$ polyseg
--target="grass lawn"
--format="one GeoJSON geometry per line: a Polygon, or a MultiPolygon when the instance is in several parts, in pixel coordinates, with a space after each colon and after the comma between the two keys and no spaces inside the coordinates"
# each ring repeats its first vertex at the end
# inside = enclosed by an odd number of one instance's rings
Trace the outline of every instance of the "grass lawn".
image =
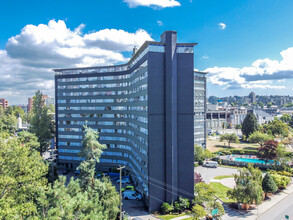
{"type": "Polygon", "coordinates": [[[222,201],[227,202],[235,202],[235,201],[231,199],[227,199],[226,196],[227,198],[227,191],[231,189],[231,188],[225,186],[220,183],[216,182],[211,182],[210,184],[216,192],[216,196],[220,198],[222,201]]]}
{"type": "Polygon", "coordinates": [[[223,176],[218,176],[213,179],[216,179],[221,180],[222,179],[229,178],[233,178],[233,175],[221,175],[223,176]]]}
{"type": "Polygon", "coordinates": [[[156,215],[156,217],[157,217],[164,220],[168,220],[179,217],[186,215],[187,214],[183,213],[181,214],[176,214],[178,215],[174,214],[162,215],[156,215]]]}
{"type": "Polygon", "coordinates": [[[207,149],[211,151],[212,152],[216,152],[220,150],[227,149],[248,149],[253,150],[258,148],[259,146],[258,144],[250,143],[231,143],[231,147],[228,147],[228,146],[227,142],[220,142],[219,139],[209,139],[208,137],[207,142],[207,149]]]}

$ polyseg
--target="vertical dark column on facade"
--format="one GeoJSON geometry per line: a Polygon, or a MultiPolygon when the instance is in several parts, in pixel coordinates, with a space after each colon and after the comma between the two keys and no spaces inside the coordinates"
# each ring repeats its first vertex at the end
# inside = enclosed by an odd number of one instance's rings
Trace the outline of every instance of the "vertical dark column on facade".
{"type": "Polygon", "coordinates": [[[178,164],[178,186],[179,190],[178,195],[182,197],[190,199],[194,199],[194,97],[194,70],[193,72],[194,64],[194,57],[193,53],[177,53],[178,63],[178,76],[177,80],[178,86],[178,101],[177,110],[178,114],[177,119],[178,126],[177,131],[177,140],[178,150],[177,155],[179,163],[178,164]]]}
{"type": "Polygon", "coordinates": [[[176,51],[177,41],[177,32],[173,31],[166,31],[162,36],[162,40],[165,45],[165,106],[166,140],[166,148],[165,152],[166,158],[166,201],[170,203],[177,200],[178,175],[177,158],[177,55],[176,51]]]}

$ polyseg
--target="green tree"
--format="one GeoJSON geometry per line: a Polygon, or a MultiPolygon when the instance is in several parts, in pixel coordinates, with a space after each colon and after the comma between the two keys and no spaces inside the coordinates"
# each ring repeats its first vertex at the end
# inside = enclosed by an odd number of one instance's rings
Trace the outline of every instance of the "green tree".
{"type": "Polygon", "coordinates": [[[282,121],[286,123],[290,121],[291,117],[289,114],[286,113],[282,115],[280,119],[282,121]]]}
{"type": "Polygon", "coordinates": [[[242,134],[246,136],[247,137],[249,137],[249,135],[256,131],[257,131],[258,127],[257,120],[255,116],[253,115],[255,114],[248,113],[244,120],[242,124],[242,129],[241,127],[242,134]]]}
{"type": "Polygon", "coordinates": [[[94,188],[89,187],[85,190],[82,189],[79,179],[75,180],[71,178],[70,182],[66,185],[66,177],[62,176],[46,191],[42,191],[38,199],[38,217],[41,219],[83,219],[87,220],[94,219],[107,219],[112,220],[116,219],[118,211],[119,197],[114,186],[111,183],[109,179],[104,179],[100,180],[96,179],[96,183],[94,188]]]}
{"type": "Polygon", "coordinates": [[[252,143],[257,143],[262,147],[266,141],[273,139],[273,137],[265,133],[263,133],[259,131],[256,131],[251,134],[250,135],[248,139],[249,142],[252,143]]]}
{"type": "Polygon", "coordinates": [[[15,106],[14,105],[12,114],[17,118],[20,116],[23,120],[25,114],[24,110],[19,106],[15,106]]]}
{"type": "Polygon", "coordinates": [[[277,191],[278,189],[277,185],[276,184],[273,179],[269,173],[266,173],[265,177],[263,179],[262,184],[262,188],[266,195],[267,197],[267,193],[273,193],[277,191]]]}
{"type": "Polygon", "coordinates": [[[99,135],[98,131],[94,131],[93,129],[86,126],[84,126],[85,132],[84,139],[82,144],[83,148],[80,153],[80,156],[85,159],[83,160],[78,168],[80,171],[80,176],[82,183],[83,186],[86,187],[91,183],[93,188],[94,184],[94,180],[95,168],[97,162],[99,162],[99,159],[103,151],[103,149],[106,149],[106,145],[100,144],[98,140],[99,136],[99,135]]]}
{"type": "Polygon", "coordinates": [[[266,163],[270,160],[274,160],[278,155],[277,153],[278,141],[270,140],[268,141],[266,141],[262,147],[258,148],[258,157],[266,161],[264,162],[266,163]]]}
{"type": "Polygon", "coordinates": [[[194,220],[199,220],[203,218],[203,217],[207,215],[207,214],[204,208],[201,206],[197,204],[196,205],[192,207],[191,214],[192,215],[194,220]]]}
{"type": "Polygon", "coordinates": [[[16,131],[16,127],[17,121],[16,117],[14,115],[10,115],[2,114],[4,115],[0,115],[0,131],[4,131],[8,132],[13,133],[16,131]]]}
{"type": "Polygon", "coordinates": [[[227,141],[228,143],[229,148],[230,146],[230,144],[233,143],[239,143],[239,139],[237,135],[234,133],[230,134],[223,134],[220,136],[220,140],[221,142],[223,141],[227,141]]]}
{"type": "Polygon", "coordinates": [[[197,145],[194,145],[194,161],[198,162],[199,160],[203,160],[204,150],[201,146],[197,145]]]}
{"type": "Polygon", "coordinates": [[[24,144],[28,146],[32,149],[35,150],[40,151],[39,146],[40,148],[40,142],[39,144],[38,139],[36,135],[31,133],[27,131],[23,131],[18,133],[19,140],[20,140],[22,144],[24,144]]]}
{"type": "Polygon", "coordinates": [[[241,203],[248,204],[260,204],[263,199],[262,180],[262,176],[261,172],[258,168],[254,168],[250,163],[247,168],[243,168],[242,170],[239,170],[239,174],[234,174],[234,178],[236,185],[232,190],[228,190],[227,193],[228,197],[237,201],[241,203]]]}
{"type": "Polygon", "coordinates": [[[40,143],[40,151],[41,155],[48,150],[51,137],[52,137],[50,127],[51,129],[51,122],[50,117],[48,114],[48,109],[44,104],[44,102],[42,98],[42,93],[38,90],[33,98],[33,103],[32,116],[30,120],[31,125],[30,128],[30,132],[36,134],[40,143]]]}
{"type": "Polygon", "coordinates": [[[267,108],[271,108],[272,105],[274,105],[270,102],[268,103],[267,104],[267,108]]]}
{"type": "Polygon", "coordinates": [[[204,205],[215,198],[215,190],[209,185],[203,182],[202,182],[195,184],[194,191],[195,196],[194,198],[194,202],[200,205],[204,205]]]}
{"type": "Polygon", "coordinates": [[[36,213],[37,209],[35,202],[37,198],[37,193],[44,190],[47,184],[45,176],[48,169],[39,153],[31,149],[31,147],[27,145],[22,145],[21,141],[17,138],[13,137],[6,133],[0,133],[0,206],[0,219],[22,219],[36,213]]]}
{"type": "Polygon", "coordinates": [[[272,122],[269,123],[267,127],[268,131],[274,135],[275,136],[287,137],[289,133],[288,125],[280,120],[279,120],[275,118],[272,122]]]}
{"type": "Polygon", "coordinates": [[[258,104],[263,110],[264,106],[264,103],[260,102],[258,104]]]}

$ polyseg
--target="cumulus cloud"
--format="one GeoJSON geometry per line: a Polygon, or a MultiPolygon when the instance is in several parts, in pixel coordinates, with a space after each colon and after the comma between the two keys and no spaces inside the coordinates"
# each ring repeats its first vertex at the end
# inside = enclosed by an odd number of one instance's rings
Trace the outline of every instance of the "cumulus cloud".
{"type": "Polygon", "coordinates": [[[226,24],[222,23],[219,23],[218,25],[221,30],[224,30],[226,28],[226,24]]]}
{"type": "Polygon", "coordinates": [[[122,52],[131,51],[134,46],[140,47],[145,41],[152,40],[151,36],[144,30],[140,29],[133,33],[122,30],[112,29],[106,29],[84,34],[83,35],[84,24],[80,25],[73,30],[67,27],[65,22],[61,20],[58,21],[52,20],[47,24],[33,25],[26,25],[19,34],[8,39],[7,43],[4,50],[0,50],[0,65],[1,69],[0,76],[0,93],[1,97],[9,98],[11,103],[25,103],[27,97],[32,96],[35,90],[39,89],[53,97],[54,85],[54,80],[52,68],[64,68],[88,66],[110,65],[123,62],[127,62],[128,58],[123,56],[122,52]]]}
{"type": "Polygon", "coordinates": [[[251,89],[255,88],[260,89],[284,89],[284,86],[273,85],[275,81],[279,82],[277,81],[293,78],[293,47],[284,50],[280,53],[282,58],[281,61],[273,60],[267,58],[263,59],[259,59],[253,62],[251,66],[241,68],[225,67],[218,67],[208,68],[204,71],[209,73],[207,78],[212,84],[217,85],[224,86],[228,89],[236,89],[247,88],[251,89]]]}
{"type": "Polygon", "coordinates": [[[157,7],[161,8],[172,7],[180,6],[181,5],[178,1],[174,0],[124,0],[124,2],[126,2],[130,8],[139,7],[137,6],[153,7],[157,7]]]}

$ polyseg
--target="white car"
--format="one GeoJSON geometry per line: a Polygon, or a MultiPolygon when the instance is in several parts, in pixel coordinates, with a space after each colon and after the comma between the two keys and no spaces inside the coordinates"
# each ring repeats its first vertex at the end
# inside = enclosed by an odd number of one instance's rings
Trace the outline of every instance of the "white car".
{"type": "Polygon", "coordinates": [[[203,166],[208,167],[217,168],[218,167],[218,163],[215,161],[206,161],[203,165],[203,166]]]}
{"type": "MultiPolygon", "coordinates": [[[[125,178],[121,180],[121,183],[123,184],[127,183],[126,184],[130,183],[130,182],[129,178],[125,178]]],[[[120,179],[119,180],[118,178],[117,183],[120,183],[120,179]]]]}
{"type": "Polygon", "coordinates": [[[126,200],[130,199],[128,200],[141,200],[142,198],[141,194],[138,194],[137,192],[129,190],[130,191],[124,191],[123,196],[124,199],[126,200]]]}

